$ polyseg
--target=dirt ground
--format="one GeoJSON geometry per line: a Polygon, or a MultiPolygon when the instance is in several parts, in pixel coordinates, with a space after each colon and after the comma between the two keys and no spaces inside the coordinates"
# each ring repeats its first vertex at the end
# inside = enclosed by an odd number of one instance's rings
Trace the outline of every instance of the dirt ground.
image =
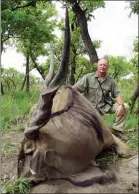
{"type": "MultiPolygon", "coordinates": [[[[119,160],[119,161],[111,165],[108,167],[114,171],[118,180],[114,183],[108,183],[104,185],[96,184],[84,188],[75,186],[68,182],[69,181],[61,180],[52,180],[44,183],[37,186],[32,189],[32,193],[133,193],[138,193],[138,154],[134,152],[132,152],[132,156],[130,158],[126,159],[119,160]]],[[[9,133],[2,135],[2,154],[1,161],[2,159],[1,176],[1,183],[3,184],[9,180],[9,179],[14,178],[17,176],[17,159],[18,151],[20,144],[21,141],[23,137],[23,133],[17,133],[11,132],[13,133],[9,133]]]]}

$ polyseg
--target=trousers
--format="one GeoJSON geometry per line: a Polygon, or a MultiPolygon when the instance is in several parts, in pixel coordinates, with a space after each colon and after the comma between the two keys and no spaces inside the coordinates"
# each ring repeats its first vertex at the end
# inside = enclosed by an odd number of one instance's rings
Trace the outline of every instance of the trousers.
{"type": "MultiPolygon", "coordinates": [[[[120,116],[116,116],[115,120],[112,127],[113,129],[119,131],[123,132],[125,129],[125,121],[128,113],[129,107],[129,105],[125,103],[124,104],[124,109],[125,107],[124,115],[120,116]]],[[[116,111],[119,105],[116,103],[112,106],[112,107],[109,112],[109,114],[114,114],[116,111]]]]}

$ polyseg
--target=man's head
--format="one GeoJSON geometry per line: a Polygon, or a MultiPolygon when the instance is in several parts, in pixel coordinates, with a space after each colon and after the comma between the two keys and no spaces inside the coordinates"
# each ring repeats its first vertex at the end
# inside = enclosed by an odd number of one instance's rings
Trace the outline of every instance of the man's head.
{"type": "Polygon", "coordinates": [[[107,59],[103,58],[102,58],[98,60],[97,65],[97,69],[98,73],[101,73],[106,74],[108,70],[109,63],[107,59]]]}

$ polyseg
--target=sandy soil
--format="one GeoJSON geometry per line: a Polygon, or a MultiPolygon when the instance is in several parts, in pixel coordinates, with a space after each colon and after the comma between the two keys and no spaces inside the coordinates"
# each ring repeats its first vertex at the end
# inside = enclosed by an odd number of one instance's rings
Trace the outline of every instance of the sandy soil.
{"type": "MultiPolygon", "coordinates": [[[[32,189],[32,193],[133,193],[138,193],[138,155],[137,153],[133,153],[131,157],[127,159],[123,159],[114,164],[112,164],[108,167],[114,171],[118,180],[114,183],[108,183],[104,185],[97,184],[87,187],[81,188],[83,187],[78,187],[73,185],[67,181],[63,180],[52,180],[36,186],[32,189]]],[[[17,176],[17,157],[18,151],[12,152],[11,151],[7,152],[4,151],[3,146],[7,144],[12,146],[18,150],[20,145],[20,143],[23,137],[23,133],[12,133],[14,132],[2,135],[2,159],[1,176],[1,180],[2,184],[6,182],[10,179],[17,176]]]]}

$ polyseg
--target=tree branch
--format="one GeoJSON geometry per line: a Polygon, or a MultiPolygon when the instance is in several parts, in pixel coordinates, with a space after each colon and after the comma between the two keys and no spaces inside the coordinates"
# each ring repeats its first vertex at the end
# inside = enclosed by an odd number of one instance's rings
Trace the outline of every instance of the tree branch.
{"type": "Polygon", "coordinates": [[[17,6],[11,9],[11,11],[14,11],[21,8],[30,7],[30,6],[35,7],[36,6],[37,0],[32,0],[32,1],[26,4],[21,6],[17,6]]]}
{"type": "Polygon", "coordinates": [[[32,55],[31,54],[31,59],[34,65],[34,66],[40,74],[45,81],[45,78],[43,74],[39,68],[38,69],[38,65],[32,55]]]}

